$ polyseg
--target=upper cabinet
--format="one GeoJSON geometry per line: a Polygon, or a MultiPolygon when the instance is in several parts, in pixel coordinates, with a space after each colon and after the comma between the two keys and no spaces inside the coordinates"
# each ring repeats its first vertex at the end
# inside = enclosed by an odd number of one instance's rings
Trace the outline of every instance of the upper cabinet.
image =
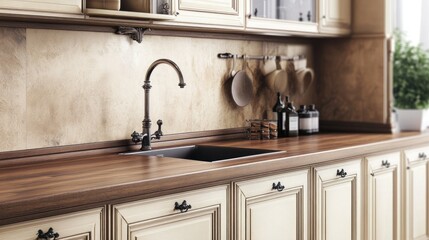
{"type": "Polygon", "coordinates": [[[394,7],[393,0],[359,0],[354,2],[353,7],[353,21],[352,27],[354,35],[383,35],[389,37],[393,31],[393,27],[394,17],[392,13],[394,13],[394,7]]]}
{"type": "Polygon", "coordinates": [[[322,33],[338,35],[345,34],[349,34],[351,31],[351,0],[320,0],[319,5],[320,3],[319,10],[319,31],[322,33]]]}
{"type": "Polygon", "coordinates": [[[166,23],[159,23],[162,24],[166,24],[186,26],[194,26],[207,28],[224,29],[234,28],[235,29],[240,28],[240,29],[244,28],[244,1],[240,0],[172,0],[172,4],[173,14],[177,16],[174,21],[166,23]]]}
{"type": "Polygon", "coordinates": [[[41,15],[52,13],[79,14],[82,14],[82,0],[2,0],[0,3],[0,11],[2,12],[11,11],[8,13],[17,14],[41,15]],[[37,14],[35,12],[41,12],[43,13],[37,14]]]}
{"type": "Polygon", "coordinates": [[[246,11],[246,30],[257,31],[268,31],[266,30],[277,32],[296,32],[317,33],[316,12],[316,0],[302,0],[298,1],[284,0],[280,0],[276,1],[272,0],[247,0],[246,11]]]}
{"type": "Polygon", "coordinates": [[[115,27],[124,26],[150,28],[193,30],[198,29],[205,31],[266,34],[285,36],[339,36],[351,33],[351,0],[161,0],[150,0],[144,1],[124,0],[120,1],[106,0],[1,0],[0,5],[0,17],[16,19],[20,17],[27,21],[37,20],[42,18],[46,21],[53,21],[60,24],[55,18],[80,18],[75,24],[110,25],[115,27]]]}

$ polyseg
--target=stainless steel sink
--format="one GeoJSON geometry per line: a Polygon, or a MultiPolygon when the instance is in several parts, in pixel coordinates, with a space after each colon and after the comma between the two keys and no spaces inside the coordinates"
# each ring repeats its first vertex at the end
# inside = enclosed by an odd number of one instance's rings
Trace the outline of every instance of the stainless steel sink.
{"type": "Polygon", "coordinates": [[[191,145],[193,146],[188,146],[162,149],[146,151],[142,151],[129,153],[125,153],[125,155],[141,155],[163,157],[167,157],[184,159],[202,161],[211,162],[227,160],[232,160],[241,159],[246,157],[257,156],[262,156],[285,152],[285,151],[272,150],[260,149],[238,148],[232,147],[208,146],[200,145],[191,145]]]}

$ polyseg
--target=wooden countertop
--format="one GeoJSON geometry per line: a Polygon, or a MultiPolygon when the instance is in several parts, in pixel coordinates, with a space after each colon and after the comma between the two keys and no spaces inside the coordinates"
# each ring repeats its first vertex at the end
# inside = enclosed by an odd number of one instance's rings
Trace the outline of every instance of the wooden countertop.
{"type": "Polygon", "coordinates": [[[132,155],[106,154],[88,157],[80,157],[42,162],[28,163],[20,165],[2,165],[0,172],[0,225],[24,219],[29,219],[32,214],[48,215],[61,209],[75,210],[85,206],[102,206],[125,198],[143,195],[156,195],[187,190],[200,186],[224,183],[253,175],[318,164],[332,160],[351,159],[386,151],[400,150],[422,144],[429,143],[429,133],[410,132],[397,134],[373,134],[329,133],[293,138],[284,138],[276,140],[253,141],[245,140],[233,140],[205,143],[209,145],[279,150],[286,150],[287,152],[268,156],[210,163],[197,161],[132,155]]]}

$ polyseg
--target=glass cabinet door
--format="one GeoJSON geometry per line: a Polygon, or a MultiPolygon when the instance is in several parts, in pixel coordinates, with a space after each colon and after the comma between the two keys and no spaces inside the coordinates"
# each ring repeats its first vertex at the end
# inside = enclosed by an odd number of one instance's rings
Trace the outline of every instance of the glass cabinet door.
{"type": "Polygon", "coordinates": [[[264,18],[284,20],[303,22],[307,22],[316,23],[316,4],[315,0],[251,0],[251,16],[258,18],[264,18]]]}

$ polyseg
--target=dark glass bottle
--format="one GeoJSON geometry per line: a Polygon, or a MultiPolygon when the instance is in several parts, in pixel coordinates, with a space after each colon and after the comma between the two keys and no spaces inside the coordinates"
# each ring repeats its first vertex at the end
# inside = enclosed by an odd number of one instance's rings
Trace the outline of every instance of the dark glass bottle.
{"type": "Polygon", "coordinates": [[[311,115],[312,134],[313,133],[318,133],[319,131],[319,111],[315,108],[315,104],[310,104],[312,105],[308,105],[308,110],[311,115]]]}
{"type": "Polygon", "coordinates": [[[298,130],[299,132],[298,123],[298,114],[295,110],[294,105],[293,107],[293,102],[289,102],[287,103],[286,112],[286,119],[285,123],[286,127],[286,136],[291,137],[298,136],[298,130]]]}
{"type": "Polygon", "coordinates": [[[282,103],[282,98],[280,93],[277,93],[277,100],[273,108],[274,115],[277,121],[277,131],[278,137],[283,137],[285,136],[286,128],[285,124],[286,114],[285,106],[283,102],[282,103]]]}
{"type": "Polygon", "coordinates": [[[302,135],[308,135],[312,133],[312,118],[311,114],[307,109],[305,105],[300,105],[300,109],[297,111],[299,118],[299,134],[302,135]]]}

